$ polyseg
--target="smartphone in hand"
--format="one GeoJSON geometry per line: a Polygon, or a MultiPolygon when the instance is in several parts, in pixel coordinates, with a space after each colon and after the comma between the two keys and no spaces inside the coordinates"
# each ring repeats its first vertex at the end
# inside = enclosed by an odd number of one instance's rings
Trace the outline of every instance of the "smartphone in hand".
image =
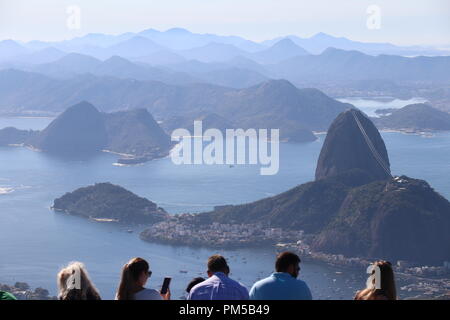
{"type": "Polygon", "coordinates": [[[171,278],[169,277],[165,277],[163,283],[160,293],[162,294],[166,294],[168,290],[171,280],[171,278]]]}

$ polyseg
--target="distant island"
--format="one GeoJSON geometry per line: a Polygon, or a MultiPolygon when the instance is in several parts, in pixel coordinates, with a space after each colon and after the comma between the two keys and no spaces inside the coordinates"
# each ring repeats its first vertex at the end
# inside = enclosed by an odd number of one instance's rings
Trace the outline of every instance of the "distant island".
{"type": "Polygon", "coordinates": [[[450,113],[438,110],[427,104],[420,103],[418,104],[411,104],[399,109],[380,110],[377,112],[380,116],[379,118],[371,118],[379,129],[385,129],[400,130],[409,132],[426,131],[446,131],[450,130],[450,113]]]}
{"type": "Polygon", "coordinates": [[[33,137],[38,134],[38,131],[28,130],[22,130],[12,127],[5,127],[7,128],[0,129],[0,146],[20,145],[29,140],[33,137]]]}
{"type": "Polygon", "coordinates": [[[145,198],[140,197],[122,187],[108,183],[98,183],[94,185],[80,188],[72,192],[67,193],[61,197],[54,200],[52,209],[58,212],[64,212],[73,215],[80,216],[101,222],[117,222],[123,224],[150,224],[163,221],[169,217],[164,209],[159,207],[154,203],[145,198]]]}
{"type": "Polygon", "coordinates": [[[147,110],[143,109],[136,109],[111,113],[101,113],[91,104],[87,102],[81,102],[67,109],[55,119],[42,131],[35,131],[21,130],[14,128],[7,128],[0,130],[0,145],[23,145],[48,153],[76,157],[93,154],[102,151],[107,151],[123,155],[117,162],[133,164],[167,156],[173,145],[169,137],[160,127],[147,110]]]}

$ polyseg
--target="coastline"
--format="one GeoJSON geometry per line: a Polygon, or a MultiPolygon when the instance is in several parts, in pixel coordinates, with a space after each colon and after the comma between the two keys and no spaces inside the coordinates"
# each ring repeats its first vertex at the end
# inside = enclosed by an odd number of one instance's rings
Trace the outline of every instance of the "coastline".
{"type": "Polygon", "coordinates": [[[0,290],[8,292],[12,294],[19,300],[57,300],[57,296],[50,296],[48,290],[40,287],[35,288],[34,290],[30,288],[27,282],[16,282],[14,285],[0,284],[0,290]]]}
{"type": "MultiPolygon", "coordinates": [[[[403,295],[405,299],[409,300],[420,299],[450,299],[450,274],[440,276],[421,276],[413,274],[398,267],[394,266],[395,275],[398,282],[398,288],[399,294],[403,295]]],[[[289,250],[294,252],[300,255],[302,261],[325,266],[329,268],[336,269],[335,273],[338,275],[348,272],[359,272],[363,277],[367,268],[377,258],[358,258],[354,257],[348,258],[338,254],[327,254],[318,252],[306,251],[300,248],[297,244],[291,243],[284,244],[272,241],[265,244],[279,252],[289,250]]],[[[152,243],[159,243],[176,247],[188,247],[194,249],[202,248],[219,249],[251,249],[262,248],[263,243],[257,241],[240,245],[229,245],[221,246],[220,244],[214,245],[199,242],[184,243],[186,242],[171,240],[164,240],[156,238],[148,237],[144,239],[140,236],[141,240],[152,243]]]]}

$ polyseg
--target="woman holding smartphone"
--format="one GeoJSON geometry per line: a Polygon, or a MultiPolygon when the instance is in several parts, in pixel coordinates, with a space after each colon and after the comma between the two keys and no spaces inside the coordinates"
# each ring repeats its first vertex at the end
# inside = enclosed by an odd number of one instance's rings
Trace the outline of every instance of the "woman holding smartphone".
{"type": "Polygon", "coordinates": [[[163,294],[153,289],[149,289],[144,287],[148,279],[152,273],[149,269],[149,265],[148,262],[141,258],[137,257],[130,260],[123,268],[120,283],[116,295],[116,300],[170,300],[170,292],[167,288],[167,292],[163,294]]]}

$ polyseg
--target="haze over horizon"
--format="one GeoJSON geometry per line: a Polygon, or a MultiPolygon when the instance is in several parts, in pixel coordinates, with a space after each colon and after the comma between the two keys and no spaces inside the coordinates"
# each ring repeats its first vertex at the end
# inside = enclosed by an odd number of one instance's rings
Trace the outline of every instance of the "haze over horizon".
{"type": "Polygon", "coordinates": [[[394,1],[380,0],[376,2],[364,0],[348,0],[345,4],[327,0],[319,0],[312,3],[295,0],[286,0],[282,2],[271,0],[246,0],[245,2],[217,0],[199,4],[199,0],[171,0],[163,2],[132,0],[126,3],[119,1],[97,2],[93,3],[86,0],[70,1],[41,0],[40,5],[31,6],[25,0],[9,1],[1,0],[0,5],[0,40],[10,39],[27,42],[32,40],[55,41],[70,39],[92,33],[119,34],[127,32],[139,32],[146,29],[166,30],[173,28],[183,28],[195,33],[208,33],[222,35],[234,35],[258,42],[288,35],[296,35],[303,38],[310,37],[320,32],[357,41],[368,42],[387,42],[398,45],[415,45],[449,47],[450,21],[448,14],[450,10],[450,3],[444,0],[420,1],[394,1]],[[72,5],[80,9],[80,29],[67,28],[67,21],[71,13],[67,11],[72,5]],[[369,29],[366,22],[372,15],[369,8],[374,5],[380,10],[379,28],[369,29]]]}

